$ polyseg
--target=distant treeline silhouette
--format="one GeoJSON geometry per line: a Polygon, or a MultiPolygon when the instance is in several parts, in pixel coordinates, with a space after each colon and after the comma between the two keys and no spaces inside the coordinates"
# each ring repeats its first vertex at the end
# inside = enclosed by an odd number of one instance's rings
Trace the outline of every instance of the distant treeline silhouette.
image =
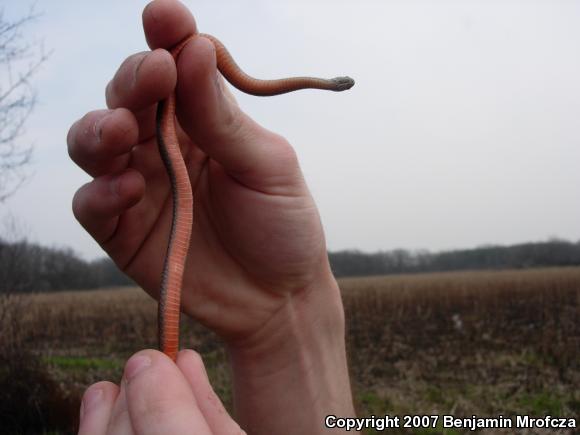
{"type": "Polygon", "coordinates": [[[401,249],[372,253],[366,253],[355,250],[351,250],[329,253],[330,262],[335,276],[340,277],[429,272],[492,269],[516,269],[540,267],[580,265],[580,241],[575,243],[562,240],[551,240],[546,242],[526,243],[508,246],[491,245],[468,249],[447,251],[436,253],[432,253],[428,251],[410,251],[401,249]]]}
{"type": "MultiPolygon", "coordinates": [[[[334,274],[338,277],[463,270],[496,269],[514,269],[540,267],[580,265],[580,241],[575,243],[562,240],[551,240],[546,242],[528,243],[509,246],[487,246],[470,249],[432,253],[428,251],[410,251],[402,249],[372,253],[350,250],[329,253],[329,258],[334,274]]],[[[134,285],[133,281],[123,274],[108,257],[92,261],[82,260],[72,249],[47,247],[25,241],[10,242],[0,239],[0,293],[19,293],[90,289],[104,287],[134,285]]]]}
{"type": "Polygon", "coordinates": [[[86,261],[80,258],[71,249],[46,247],[25,241],[7,242],[0,239],[0,293],[17,293],[40,292],[67,290],[73,289],[78,290],[112,286],[134,285],[130,279],[120,271],[110,259],[106,258],[90,261],[86,261]]]}

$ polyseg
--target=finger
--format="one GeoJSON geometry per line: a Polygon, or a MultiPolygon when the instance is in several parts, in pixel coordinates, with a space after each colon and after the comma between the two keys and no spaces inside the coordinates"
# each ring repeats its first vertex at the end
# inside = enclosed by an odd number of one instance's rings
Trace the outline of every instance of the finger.
{"type": "Polygon", "coordinates": [[[145,182],[141,174],[134,170],[129,169],[115,175],[107,175],[99,177],[81,187],[74,196],[72,206],[74,215],[79,222],[92,236],[99,243],[103,245],[114,233],[117,224],[118,216],[138,203],[145,193],[145,182]]]}
{"type": "MultiPolygon", "coordinates": [[[[186,132],[200,148],[221,164],[225,166],[229,174],[248,186],[261,190],[268,191],[272,184],[279,185],[282,178],[286,184],[300,184],[301,179],[297,159],[293,149],[283,138],[262,128],[241,112],[231,98],[226,97],[217,74],[214,47],[206,38],[194,38],[186,47],[180,56],[178,64],[178,76],[183,78],[178,83],[178,101],[182,101],[183,110],[178,113],[180,121],[186,132]],[[276,182],[271,179],[277,177],[276,182]]],[[[148,44],[152,48],[162,47],[170,48],[188,36],[197,33],[195,21],[185,6],[175,0],[157,0],[150,3],[145,9],[143,15],[143,23],[148,44]]]]}
{"type": "Polygon", "coordinates": [[[143,53],[138,54],[136,59],[129,58],[126,65],[120,69],[116,79],[112,81],[107,90],[108,100],[111,105],[126,105],[134,110],[139,124],[140,141],[155,136],[156,102],[166,97],[174,90],[176,77],[175,64],[170,54],[164,50],[155,50],[159,48],[169,49],[186,37],[197,32],[196,26],[193,17],[187,8],[177,1],[153,1],[147,5],[143,12],[143,24],[146,38],[150,47],[154,50],[151,54],[152,59],[143,60],[143,53]],[[131,77],[142,77],[142,85],[137,86],[133,92],[127,89],[126,83],[135,80],[131,77]],[[155,89],[149,89],[149,82],[153,82],[158,92],[152,93],[155,89]],[[157,52],[163,52],[163,61],[158,57],[157,52]],[[158,77],[161,81],[157,82],[158,77]]]}
{"type": "Polygon", "coordinates": [[[134,54],[124,61],[106,88],[106,101],[109,108],[125,107],[133,111],[139,111],[167,97],[174,89],[176,80],[175,65],[173,58],[166,50],[159,49],[151,52],[145,52],[134,54]]]}
{"type": "Polygon", "coordinates": [[[202,360],[199,354],[191,350],[183,350],[178,354],[177,365],[189,383],[196,398],[200,409],[210,428],[214,434],[240,434],[244,433],[236,422],[230,417],[216,393],[214,391],[210,383],[202,360]]]}
{"type": "Polygon", "coordinates": [[[82,399],[80,415],[79,435],[96,435],[105,434],[111,415],[113,407],[119,393],[119,389],[117,385],[109,382],[99,382],[89,387],[84,394],[82,399]]]}
{"type": "Polygon", "coordinates": [[[143,25],[147,42],[151,49],[162,48],[170,48],[188,36],[197,33],[196,23],[188,8],[178,1],[172,0],[155,0],[148,4],[144,10],[142,15],[143,25]]]}
{"type": "Polygon", "coordinates": [[[136,119],[131,112],[126,109],[121,108],[114,110],[99,110],[88,113],[71,127],[67,136],[67,143],[69,155],[74,162],[86,172],[93,177],[109,173],[118,172],[127,167],[132,147],[136,145],[138,138],[138,127],[136,119]]]}
{"type": "Polygon", "coordinates": [[[127,381],[127,403],[132,424],[136,433],[144,435],[165,433],[170,434],[185,434],[208,435],[212,434],[199,408],[194,395],[187,381],[176,365],[165,355],[157,351],[151,350],[146,350],[138,353],[129,359],[125,368],[125,377],[127,381]]]}
{"type": "Polygon", "coordinates": [[[127,391],[126,379],[123,377],[121,381],[118,397],[113,406],[106,430],[107,435],[129,435],[136,434],[132,425],[128,409],[128,404],[126,395],[127,391]]]}
{"type": "Polygon", "coordinates": [[[177,93],[179,108],[178,112],[180,124],[196,144],[211,157],[224,166],[227,172],[250,187],[267,188],[273,176],[278,183],[287,176],[294,183],[299,172],[296,156],[291,146],[281,137],[261,127],[244,114],[232,100],[225,93],[217,77],[215,50],[211,41],[202,37],[195,37],[185,46],[178,60],[178,78],[177,93]]]}

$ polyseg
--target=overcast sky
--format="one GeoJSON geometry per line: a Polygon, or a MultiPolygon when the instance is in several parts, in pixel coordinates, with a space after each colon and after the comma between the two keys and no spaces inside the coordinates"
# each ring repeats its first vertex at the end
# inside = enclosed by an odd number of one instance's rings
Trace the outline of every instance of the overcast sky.
{"type": "MultiPolygon", "coordinates": [[[[331,250],[356,248],[368,251],[398,248],[439,250],[493,243],[508,244],[557,236],[575,240],[580,238],[580,1],[495,1],[491,0],[433,1],[230,1],[185,1],[195,16],[200,30],[220,37],[246,72],[266,79],[290,75],[351,76],[357,81],[353,89],[341,94],[307,91],[266,99],[247,96],[235,91],[241,106],[261,124],[284,135],[296,148],[309,185],[319,206],[331,250]]],[[[12,215],[29,238],[46,245],[69,246],[89,260],[103,253],[75,220],[70,205],[75,190],[90,179],[68,159],[65,140],[69,125],[90,110],[104,107],[104,88],[125,56],[147,49],[141,29],[141,12],[147,1],[136,0],[66,1],[36,1],[43,16],[26,30],[29,38],[42,40],[54,53],[35,80],[39,100],[22,142],[36,144],[30,179],[18,193],[0,206],[0,216],[12,215]]],[[[14,19],[26,12],[27,0],[3,0],[5,19],[14,19]]]]}

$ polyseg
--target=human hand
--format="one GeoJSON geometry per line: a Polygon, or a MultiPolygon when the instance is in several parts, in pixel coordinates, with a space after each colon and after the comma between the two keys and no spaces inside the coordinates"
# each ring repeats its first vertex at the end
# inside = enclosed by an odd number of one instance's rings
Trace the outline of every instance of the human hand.
{"type": "Polygon", "coordinates": [[[209,383],[203,363],[199,355],[191,350],[184,350],[179,353],[176,363],[160,352],[152,350],[145,350],[137,353],[128,360],[120,386],[107,382],[99,382],[89,387],[85,393],[81,404],[79,435],[112,435],[131,434],[140,435],[157,434],[240,435],[245,433],[228,414],[209,383]]]}
{"type": "MultiPolygon", "coordinates": [[[[131,55],[121,66],[107,87],[106,93],[108,110],[90,112],[71,127],[68,137],[69,152],[73,160],[94,179],[78,190],[73,201],[73,210],[78,220],[121,268],[151,295],[157,297],[168,239],[172,210],[169,181],[159,155],[155,137],[155,105],[172,92],[177,81],[179,136],[194,191],[194,222],[183,284],[182,301],[183,310],[229,340],[244,339],[255,333],[300,294],[305,295],[314,288],[335,288],[327,257],[324,238],[317,209],[305,184],[293,149],[283,138],[261,127],[243,113],[218,77],[213,44],[201,37],[195,38],[182,50],[177,67],[169,53],[161,48],[169,48],[197,30],[193,17],[185,7],[176,1],[154,1],[146,7],[143,16],[145,35],[153,51],[131,55]]],[[[335,302],[328,307],[337,308],[338,291],[334,291],[326,298],[335,302]]]]}
{"type": "Polygon", "coordinates": [[[90,112],[72,126],[67,139],[70,157],[94,179],[78,190],[72,203],[76,218],[121,268],[149,293],[157,298],[170,227],[172,208],[169,181],[159,155],[155,135],[155,111],[157,102],[167,97],[176,86],[178,135],[194,191],[194,222],[182,290],[182,310],[220,334],[226,341],[232,366],[234,398],[238,421],[253,434],[285,433],[289,434],[322,433],[325,414],[354,415],[347,368],[344,337],[344,315],[339,290],[329,265],[319,214],[302,176],[294,150],[285,139],[261,127],[243,113],[217,73],[214,46],[204,37],[193,38],[183,49],[176,64],[166,50],[196,31],[195,21],[187,9],[175,0],[155,0],[147,6],[142,16],[146,38],[153,51],[135,54],[123,63],[105,90],[108,109],[90,112]],[[305,405],[299,414],[294,411],[291,402],[305,405]]]}

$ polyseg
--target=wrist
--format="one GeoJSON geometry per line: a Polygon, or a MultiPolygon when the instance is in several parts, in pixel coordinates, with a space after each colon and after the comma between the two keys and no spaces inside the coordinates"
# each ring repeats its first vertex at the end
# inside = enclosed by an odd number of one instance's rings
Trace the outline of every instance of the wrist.
{"type": "Polygon", "coordinates": [[[354,415],[346,358],[344,313],[339,288],[328,267],[323,276],[309,287],[290,294],[287,303],[253,336],[242,341],[230,342],[227,346],[232,365],[234,381],[234,396],[236,412],[242,426],[251,433],[318,433],[315,428],[323,432],[324,417],[329,414],[348,416],[354,415]],[[288,415],[289,421],[274,419],[276,415],[288,415]],[[297,409],[297,414],[288,413],[288,409],[297,409]],[[286,409],[285,413],[277,412],[286,409]]]}
{"type": "Polygon", "coordinates": [[[231,356],[239,356],[243,361],[247,359],[251,362],[260,361],[274,357],[290,348],[307,345],[311,338],[328,344],[338,342],[344,342],[344,330],[345,326],[344,313],[339,287],[332,273],[328,270],[306,287],[295,291],[285,291],[285,302],[260,328],[250,335],[227,341],[226,345],[231,356]]]}

